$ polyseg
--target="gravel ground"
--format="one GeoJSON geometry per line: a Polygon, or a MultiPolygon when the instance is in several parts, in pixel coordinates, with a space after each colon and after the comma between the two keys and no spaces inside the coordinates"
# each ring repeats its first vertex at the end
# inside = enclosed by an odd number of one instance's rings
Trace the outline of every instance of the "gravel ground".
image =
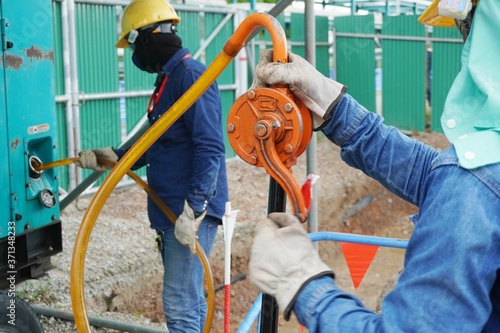
{"type": "MultiPolygon", "coordinates": [[[[124,292],[133,291],[138,281],[156,278],[162,274],[161,260],[154,243],[154,233],[149,227],[145,210],[146,195],[140,190],[131,187],[116,190],[109,198],[97,220],[87,250],[85,268],[85,293],[88,315],[98,317],[157,328],[165,328],[163,324],[154,323],[139,314],[129,315],[113,311],[113,304],[125,296],[124,292]]],[[[72,312],[70,294],[70,268],[75,239],[86,208],[93,196],[81,197],[76,203],[67,207],[61,214],[63,234],[63,253],[54,256],[51,261],[56,268],[49,271],[47,276],[40,279],[24,282],[17,287],[18,291],[28,302],[62,311],[72,312]]],[[[44,327],[47,333],[76,332],[74,323],[53,318],[41,317],[44,327]]],[[[96,328],[92,332],[118,332],[114,330],[96,328]]]]}

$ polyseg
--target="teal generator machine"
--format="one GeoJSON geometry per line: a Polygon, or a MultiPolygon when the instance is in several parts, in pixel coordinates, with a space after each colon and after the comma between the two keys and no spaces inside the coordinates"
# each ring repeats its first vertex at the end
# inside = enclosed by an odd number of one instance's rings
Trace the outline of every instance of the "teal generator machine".
{"type": "Polygon", "coordinates": [[[48,0],[18,1],[20,0],[0,0],[0,14],[2,51],[0,77],[0,169],[0,289],[7,289],[14,283],[42,276],[51,266],[50,257],[62,251],[62,241],[57,174],[55,168],[37,172],[35,166],[56,160],[56,125],[55,102],[52,1],[48,0]]]}

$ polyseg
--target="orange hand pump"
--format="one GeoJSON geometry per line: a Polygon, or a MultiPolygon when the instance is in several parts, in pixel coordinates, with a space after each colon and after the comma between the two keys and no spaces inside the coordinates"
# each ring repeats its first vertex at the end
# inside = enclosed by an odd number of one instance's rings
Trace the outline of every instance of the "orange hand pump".
{"type": "MultiPolygon", "coordinates": [[[[227,123],[228,137],[232,147],[238,155],[249,164],[265,168],[272,178],[277,181],[291,200],[293,212],[302,222],[306,220],[308,212],[300,187],[291,173],[291,167],[296,164],[297,157],[304,152],[312,136],[312,119],[309,111],[301,101],[295,98],[288,87],[280,86],[274,86],[267,88],[256,88],[249,91],[236,100],[229,112],[227,123]]],[[[287,58],[286,39],[282,38],[283,43],[276,45],[273,38],[273,61],[286,62],[287,58]]],[[[279,29],[270,30],[272,37],[274,32],[279,29]]]]}

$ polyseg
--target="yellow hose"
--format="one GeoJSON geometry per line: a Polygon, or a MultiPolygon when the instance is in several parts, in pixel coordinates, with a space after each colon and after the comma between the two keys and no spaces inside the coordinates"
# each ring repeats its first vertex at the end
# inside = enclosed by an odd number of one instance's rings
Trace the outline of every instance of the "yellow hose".
{"type": "Polygon", "coordinates": [[[67,158],[52,162],[37,165],[33,165],[33,168],[37,171],[41,171],[53,168],[71,164],[80,159],[79,157],[75,157],[71,158],[67,158]]]}
{"type": "MultiPolygon", "coordinates": [[[[196,240],[196,252],[199,257],[203,267],[205,274],[207,285],[207,307],[208,307],[206,320],[204,329],[208,327],[208,331],[210,331],[215,308],[215,290],[211,268],[209,264],[208,259],[200,243],[196,240]]],[[[171,221],[175,224],[177,217],[168,207],[152,188],[136,174],[130,171],[126,174],[131,177],[138,185],[146,191],[152,200],[169,219],[171,221]]]]}
{"type": "MultiPolygon", "coordinates": [[[[215,289],[210,265],[207,257],[200,243],[196,239],[196,252],[200,259],[204,272],[207,284],[207,305],[208,309],[207,312],[206,323],[212,323],[215,306],[215,289]]],[[[126,174],[133,179],[142,189],[146,191],[152,200],[160,209],[170,221],[174,224],[176,223],[177,217],[169,208],[151,187],[136,174],[130,170],[126,174]]],[[[67,158],[52,162],[36,165],[33,166],[36,171],[40,171],[71,164],[80,159],[78,156],[73,158],[67,158]]],[[[116,163],[106,160],[99,159],[99,163],[113,167],[116,163]]]]}
{"type": "MultiPolygon", "coordinates": [[[[210,86],[239,52],[253,29],[261,25],[269,30],[275,50],[274,55],[275,61],[287,62],[286,45],[286,39],[283,29],[275,18],[267,14],[261,13],[255,13],[247,17],[236,30],[232,37],[227,41],[222,51],[204,73],[179,99],[164,115],[146,131],[120,160],[106,178],[96,193],[85,214],[79,229],[75,242],[72,259],[70,278],[70,285],[72,304],[75,322],[78,332],[91,332],[85,305],[84,290],[84,267],[87,248],[91,233],[101,209],[109,196],[120,180],[134,164],[144,153],[210,86]]],[[[211,323],[207,321],[203,332],[210,333],[211,323]]]]}
{"type": "MultiPolygon", "coordinates": [[[[84,270],[85,256],[92,229],[101,210],[107,199],[122,177],[143,154],[202,94],[222,71],[224,67],[213,66],[213,71],[217,72],[216,76],[207,75],[213,72],[208,70],[168,111],[166,116],[160,118],[131,148],[122,158],[111,171],[102,184],[96,193],[88,208],[80,226],[75,242],[72,259],[70,278],[70,285],[72,304],[75,321],[78,332],[91,332],[85,305],[83,284],[84,280],[83,276],[84,270]],[[192,96],[196,96],[191,101],[185,96],[192,96]],[[202,80],[206,76],[210,81],[202,80]]],[[[221,53],[213,64],[220,62],[228,65],[227,55],[221,53]]],[[[211,324],[207,321],[203,332],[210,332],[211,324]]]]}

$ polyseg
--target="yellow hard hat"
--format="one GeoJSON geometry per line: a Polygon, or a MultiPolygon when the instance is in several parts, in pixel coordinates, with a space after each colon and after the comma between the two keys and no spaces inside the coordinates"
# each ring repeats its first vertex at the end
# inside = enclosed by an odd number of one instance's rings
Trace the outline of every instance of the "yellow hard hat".
{"type": "Polygon", "coordinates": [[[443,16],[440,15],[438,11],[438,5],[441,0],[434,0],[429,6],[421,15],[418,19],[418,23],[419,22],[426,25],[441,27],[454,27],[456,26],[454,18],[443,16]]]}
{"type": "Polygon", "coordinates": [[[118,48],[127,48],[128,46],[127,38],[132,30],[137,30],[148,25],[165,21],[173,21],[176,25],[182,20],[177,15],[170,3],[165,0],[132,0],[126,7],[123,13],[122,22],[122,33],[115,45],[118,48]]]}

